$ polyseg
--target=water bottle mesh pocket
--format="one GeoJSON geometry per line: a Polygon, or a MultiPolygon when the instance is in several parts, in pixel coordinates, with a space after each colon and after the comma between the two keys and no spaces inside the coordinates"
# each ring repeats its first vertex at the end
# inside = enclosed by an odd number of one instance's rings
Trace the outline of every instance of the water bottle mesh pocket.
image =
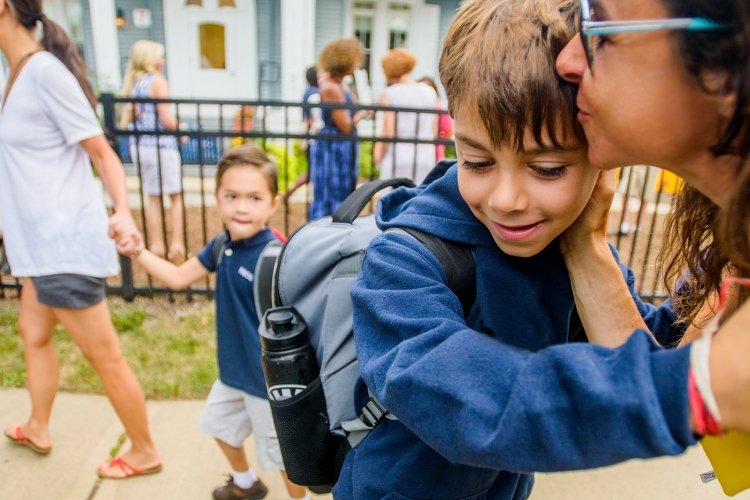
{"type": "Polygon", "coordinates": [[[349,448],[345,437],[335,435],[330,432],[325,397],[321,380],[318,378],[301,393],[289,399],[278,401],[269,400],[287,474],[292,482],[305,486],[333,486],[337,480],[346,454],[349,448]]]}

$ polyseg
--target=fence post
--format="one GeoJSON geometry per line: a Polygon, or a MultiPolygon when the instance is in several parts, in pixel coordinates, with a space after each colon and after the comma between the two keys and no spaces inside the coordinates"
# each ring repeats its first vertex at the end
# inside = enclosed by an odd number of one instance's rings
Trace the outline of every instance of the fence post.
{"type": "MultiPolygon", "coordinates": [[[[117,133],[115,125],[114,95],[110,93],[101,93],[100,100],[103,108],[104,118],[104,134],[114,149],[118,152],[117,143],[117,133]]],[[[134,284],[132,272],[132,264],[130,258],[120,254],[120,262],[122,278],[122,285],[121,294],[124,299],[129,302],[133,301],[135,295],[134,290],[134,284]]]]}
{"type": "Polygon", "coordinates": [[[120,260],[122,279],[122,298],[128,302],[132,302],[134,300],[135,292],[132,271],[132,263],[130,258],[120,254],[120,260]]]}
{"type": "Polygon", "coordinates": [[[102,93],[100,96],[100,101],[102,105],[104,114],[104,128],[105,134],[108,138],[110,137],[114,138],[115,134],[115,127],[114,104],[113,100],[114,98],[113,94],[109,93],[102,93]]]}

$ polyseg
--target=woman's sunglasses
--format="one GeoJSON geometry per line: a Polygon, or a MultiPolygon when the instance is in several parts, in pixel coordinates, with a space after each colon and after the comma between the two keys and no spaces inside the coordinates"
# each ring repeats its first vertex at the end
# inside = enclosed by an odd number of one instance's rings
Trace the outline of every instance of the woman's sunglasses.
{"type": "Polygon", "coordinates": [[[580,0],[581,8],[579,31],[590,70],[594,74],[594,61],[593,56],[597,41],[596,37],[624,33],[649,32],[663,30],[675,30],[702,31],[727,29],[728,25],[720,23],[704,18],[679,18],[648,20],[626,21],[600,21],[592,20],[592,9],[589,0],[580,0]]]}

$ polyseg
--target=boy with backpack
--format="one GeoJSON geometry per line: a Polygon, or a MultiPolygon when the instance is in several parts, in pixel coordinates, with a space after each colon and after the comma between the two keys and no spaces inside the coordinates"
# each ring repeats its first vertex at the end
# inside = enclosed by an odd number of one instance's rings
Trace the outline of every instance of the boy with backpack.
{"type": "MultiPolygon", "coordinates": [[[[260,270],[257,264],[271,244],[279,246],[276,234],[265,225],[279,204],[278,187],[278,168],[258,146],[243,144],[228,151],[219,161],[216,176],[216,193],[217,205],[226,231],[212,239],[198,255],[177,266],[145,249],[137,248],[135,259],[147,272],[175,290],[180,290],[213,272],[217,274],[215,296],[219,379],[214,383],[199,423],[201,430],[215,438],[233,470],[225,486],[215,489],[213,495],[214,500],[257,499],[264,498],[269,491],[249,466],[243,447],[244,440],[253,432],[259,467],[265,470],[278,470],[282,472],[290,499],[309,499],[304,488],[289,481],[285,474],[268,401],[263,372],[260,364],[261,348],[258,336],[258,316],[263,314],[257,307],[254,290],[260,270]]],[[[129,233],[119,233],[118,240],[131,237],[129,233]]]]}
{"type": "MultiPolygon", "coordinates": [[[[629,459],[679,454],[696,441],[685,416],[690,413],[684,380],[669,375],[689,362],[688,350],[661,351],[645,327],[666,345],[679,335],[668,303],[657,309],[642,303],[633,290],[634,302],[645,322],[630,338],[590,338],[591,343],[566,344],[575,300],[557,239],[577,220],[592,196],[601,196],[606,178],[588,164],[585,138],[576,119],[575,88],[560,80],[555,71],[555,57],[573,35],[578,0],[474,0],[461,7],[447,34],[439,69],[454,120],[458,161],[440,177],[432,176],[419,188],[399,188],[379,201],[377,223],[385,232],[372,240],[362,263],[362,272],[352,288],[354,335],[361,379],[354,394],[365,420],[376,425],[347,455],[333,492],[336,499],[526,499],[531,493],[534,471],[558,471],[601,467],[629,459]],[[476,297],[467,311],[449,283],[443,261],[412,235],[413,229],[471,248],[475,262],[476,297]]],[[[623,267],[624,276],[633,289],[633,272],[623,267]]]]}

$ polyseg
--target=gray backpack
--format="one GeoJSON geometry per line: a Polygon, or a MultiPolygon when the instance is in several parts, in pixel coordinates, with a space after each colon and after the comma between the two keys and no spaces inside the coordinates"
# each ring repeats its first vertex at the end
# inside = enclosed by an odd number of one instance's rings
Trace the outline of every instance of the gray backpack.
{"type": "MultiPolygon", "coordinates": [[[[362,408],[354,407],[354,387],[360,374],[352,329],[352,307],[350,289],[361,270],[364,253],[371,240],[381,232],[376,223],[374,214],[359,217],[360,213],[378,191],[386,187],[415,186],[409,178],[369,182],[352,193],[332,216],[310,221],[291,235],[282,249],[276,265],[273,286],[274,307],[293,307],[303,319],[320,368],[320,383],[313,383],[300,393],[284,400],[269,399],[287,474],[290,480],[317,493],[329,492],[337,480],[347,452],[384,418],[393,418],[372,396],[362,408]]],[[[443,266],[451,289],[460,299],[466,315],[474,302],[476,294],[475,265],[472,248],[408,228],[398,228],[422,243],[433,252],[443,266]]],[[[425,182],[429,182],[443,175],[449,166],[439,164],[425,182]]],[[[261,322],[261,329],[268,328],[267,315],[261,322]]]]}

